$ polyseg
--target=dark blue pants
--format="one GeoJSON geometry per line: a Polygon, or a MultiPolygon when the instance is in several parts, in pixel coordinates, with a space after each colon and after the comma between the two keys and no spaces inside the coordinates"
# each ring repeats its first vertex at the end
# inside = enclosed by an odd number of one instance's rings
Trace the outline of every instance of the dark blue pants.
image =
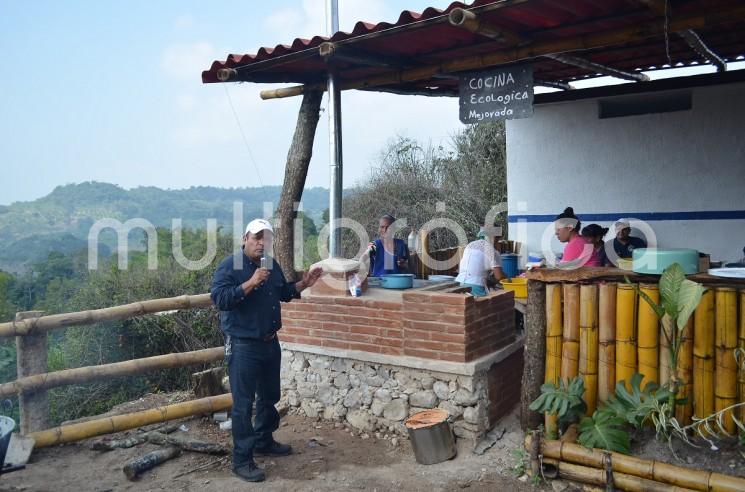
{"type": "Polygon", "coordinates": [[[253,340],[231,338],[230,343],[230,355],[227,357],[231,391],[233,399],[232,411],[233,465],[236,468],[246,464],[253,459],[253,448],[264,447],[272,443],[272,433],[278,428],[280,418],[274,404],[280,400],[280,373],[281,351],[277,337],[268,342],[253,340]],[[255,399],[256,405],[255,421],[252,426],[252,407],[255,399]]]}

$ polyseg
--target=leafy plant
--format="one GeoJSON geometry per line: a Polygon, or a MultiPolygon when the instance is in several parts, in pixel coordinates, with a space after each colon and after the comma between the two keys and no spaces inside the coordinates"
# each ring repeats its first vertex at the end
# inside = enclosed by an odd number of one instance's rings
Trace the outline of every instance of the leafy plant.
{"type": "Polygon", "coordinates": [[[628,454],[630,447],[629,435],[624,428],[627,422],[622,418],[617,416],[611,411],[601,409],[594,412],[592,417],[584,417],[579,424],[579,431],[578,442],[586,447],[597,448],[628,454]]]}
{"type": "Polygon", "coordinates": [[[625,381],[618,382],[614,394],[610,395],[604,409],[638,429],[646,422],[651,420],[651,416],[659,407],[659,402],[669,399],[670,391],[651,381],[647,382],[642,390],[641,385],[644,376],[639,373],[635,373],[629,382],[632,391],[627,390],[625,381]]]}
{"type": "Polygon", "coordinates": [[[584,380],[580,377],[576,377],[567,382],[562,379],[557,386],[552,383],[547,383],[541,386],[541,394],[536,400],[532,402],[529,408],[533,411],[557,415],[559,427],[563,430],[571,424],[578,421],[587,412],[587,406],[582,397],[584,393],[584,380]]]}
{"type": "Polygon", "coordinates": [[[513,449],[510,451],[517,460],[517,462],[512,468],[513,473],[518,477],[523,476],[526,472],[527,467],[528,455],[525,449],[521,446],[513,449]]]}

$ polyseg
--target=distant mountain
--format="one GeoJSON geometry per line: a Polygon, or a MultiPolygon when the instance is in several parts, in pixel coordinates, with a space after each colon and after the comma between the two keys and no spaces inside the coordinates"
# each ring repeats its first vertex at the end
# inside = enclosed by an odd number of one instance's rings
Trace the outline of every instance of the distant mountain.
{"type": "MultiPolygon", "coordinates": [[[[87,182],[56,187],[49,195],[30,202],[16,202],[8,206],[0,206],[0,270],[21,271],[33,261],[43,259],[52,251],[71,252],[86,247],[89,228],[99,219],[110,218],[123,222],[135,218],[144,218],[156,226],[171,227],[173,218],[181,218],[184,227],[204,228],[208,218],[214,218],[224,230],[232,230],[234,202],[242,202],[244,223],[253,217],[263,216],[263,202],[271,202],[276,207],[281,191],[281,186],[268,186],[253,188],[239,188],[195,187],[179,190],[165,190],[155,187],[142,187],[126,190],[116,185],[98,182],[87,182]]],[[[304,190],[302,199],[304,211],[317,222],[328,205],[328,189],[315,187],[304,190]]]]}

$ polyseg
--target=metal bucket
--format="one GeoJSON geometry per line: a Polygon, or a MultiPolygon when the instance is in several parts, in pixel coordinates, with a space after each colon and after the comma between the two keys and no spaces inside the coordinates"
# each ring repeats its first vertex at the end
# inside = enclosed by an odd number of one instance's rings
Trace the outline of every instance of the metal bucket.
{"type": "Polygon", "coordinates": [[[15,427],[15,422],[12,418],[4,416],[0,416],[0,474],[1,474],[9,444],[12,432],[15,427]]]}
{"type": "Polygon", "coordinates": [[[426,465],[438,463],[451,459],[456,455],[455,439],[450,424],[448,412],[442,409],[432,409],[416,413],[407,419],[405,423],[412,445],[417,463],[426,465]]]}

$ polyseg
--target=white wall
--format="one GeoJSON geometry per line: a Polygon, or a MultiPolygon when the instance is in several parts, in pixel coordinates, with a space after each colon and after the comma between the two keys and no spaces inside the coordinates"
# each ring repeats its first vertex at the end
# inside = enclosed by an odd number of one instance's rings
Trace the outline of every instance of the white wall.
{"type": "MultiPolygon", "coordinates": [[[[740,211],[741,217],[745,210],[745,82],[689,89],[693,93],[692,110],[604,119],[598,119],[598,99],[538,105],[532,118],[507,121],[507,176],[511,239],[526,242],[530,251],[540,251],[541,233],[552,225],[549,218],[535,216],[560,214],[566,206],[572,206],[585,225],[595,221],[608,228],[618,216],[632,217],[636,214],[670,212],[740,211]],[[527,223],[519,224],[512,222],[515,215],[527,216],[527,223]],[[590,220],[593,214],[607,214],[590,220]]],[[[745,245],[745,218],[733,220],[655,220],[647,222],[657,237],[658,247],[691,247],[711,254],[713,259],[734,261],[742,257],[742,250],[745,245]]],[[[559,253],[563,247],[553,238],[551,249],[559,253]]],[[[620,99],[634,96],[616,96],[620,99]]]]}

